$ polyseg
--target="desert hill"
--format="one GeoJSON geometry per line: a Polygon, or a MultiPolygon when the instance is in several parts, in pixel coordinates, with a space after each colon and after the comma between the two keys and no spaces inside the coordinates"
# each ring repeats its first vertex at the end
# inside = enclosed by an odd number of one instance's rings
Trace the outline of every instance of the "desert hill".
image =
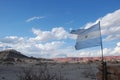
{"type": "Polygon", "coordinates": [[[6,61],[19,62],[29,62],[27,63],[31,62],[29,63],[33,62],[33,63],[41,61],[54,61],[51,59],[39,58],[33,57],[29,57],[25,55],[24,55],[20,52],[13,49],[8,49],[10,50],[6,50],[0,51],[0,60],[2,61],[6,61]]]}
{"type": "Polygon", "coordinates": [[[9,50],[0,51],[0,59],[15,58],[28,58],[28,57],[24,55],[20,52],[17,51],[13,49],[9,49],[9,50]]]}

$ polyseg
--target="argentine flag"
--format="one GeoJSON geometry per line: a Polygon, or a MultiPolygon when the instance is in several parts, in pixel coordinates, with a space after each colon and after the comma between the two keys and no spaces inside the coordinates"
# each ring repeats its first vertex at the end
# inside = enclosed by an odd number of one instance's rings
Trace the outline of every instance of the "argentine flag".
{"type": "Polygon", "coordinates": [[[98,23],[94,25],[87,29],[83,29],[73,30],[70,32],[73,34],[77,34],[77,38],[75,46],[75,49],[78,50],[80,49],[92,47],[99,46],[101,45],[101,38],[100,27],[100,23],[98,23]]]}

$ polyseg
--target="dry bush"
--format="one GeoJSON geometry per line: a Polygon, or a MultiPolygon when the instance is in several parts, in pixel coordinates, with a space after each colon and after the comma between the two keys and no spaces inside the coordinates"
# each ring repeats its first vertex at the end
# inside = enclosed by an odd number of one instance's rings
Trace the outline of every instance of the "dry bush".
{"type": "Polygon", "coordinates": [[[64,79],[63,76],[61,78],[61,74],[59,75],[56,73],[50,71],[47,65],[42,65],[44,66],[39,66],[39,68],[37,69],[33,67],[25,68],[22,69],[22,71],[18,76],[19,80],[66,80],[68,79],[64,79]]]}
{"type": "Polygon", "coordinates": [[[92,70],[90,69],[88,69],[83,72],[81,73],[85,76],[83,77],[90,78],[95,78],[96,77],[92,70]]]}

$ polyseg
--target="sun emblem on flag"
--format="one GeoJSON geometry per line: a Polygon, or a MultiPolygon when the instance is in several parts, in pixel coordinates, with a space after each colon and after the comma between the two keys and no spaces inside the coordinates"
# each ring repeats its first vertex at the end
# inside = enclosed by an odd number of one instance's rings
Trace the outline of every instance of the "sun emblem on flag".
{"type": "Polygon", "coordinates": [[[87,34],[85,37],[86,38],[88,38],[87,34]]]}

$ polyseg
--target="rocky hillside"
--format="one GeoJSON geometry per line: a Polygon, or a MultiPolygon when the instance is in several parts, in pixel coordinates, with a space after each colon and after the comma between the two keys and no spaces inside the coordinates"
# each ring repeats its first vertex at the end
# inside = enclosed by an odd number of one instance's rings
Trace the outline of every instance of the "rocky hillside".
{"type": "Polygon", "coordinates": [[[25,55],[24,55],[20,52],[17,51],[13,49],[9,49],[9,50],[0,51],[0,60],[3,61],[7,61],[11,62],[9,61],[16,62],[29,62],[27,63],[36,62],[42,61],[45,62],[49,62],[54,60],[50,59],[40,58],[33,57],[29,57],[25,55]]]}
{"type": "Polygon", "coordinates": [[[8,50],[0,51],[0,59],[4,59],[13,58],[28,58],[28,57],[13,49],[8,50]]]}

